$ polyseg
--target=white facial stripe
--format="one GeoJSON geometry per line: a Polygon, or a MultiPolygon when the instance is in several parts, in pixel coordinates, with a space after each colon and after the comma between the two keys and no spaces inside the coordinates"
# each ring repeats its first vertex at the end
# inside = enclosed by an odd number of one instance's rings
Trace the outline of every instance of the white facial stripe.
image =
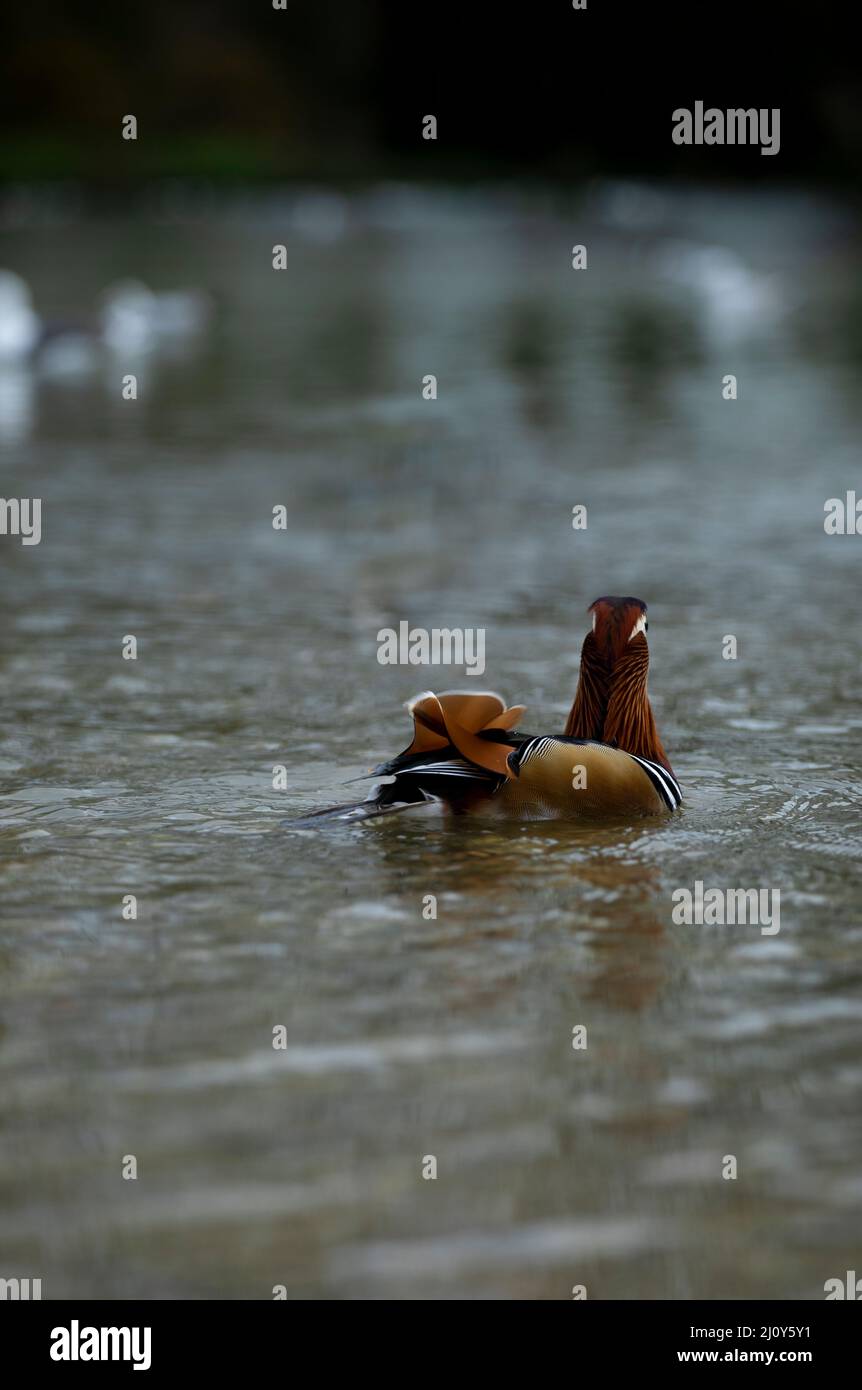
{"type": "Polygon", "coordinates": [[[641,614],[636,623],[629,637],[629,642],[636,635],[641,632],[644,632],[646,627],[646,616],[641,614]]]}
{"type": "Polygon", "coordinates": [[[592,617],[592,630],[594,633],[596,629],[597,615],[594,611],[592,617]]]}

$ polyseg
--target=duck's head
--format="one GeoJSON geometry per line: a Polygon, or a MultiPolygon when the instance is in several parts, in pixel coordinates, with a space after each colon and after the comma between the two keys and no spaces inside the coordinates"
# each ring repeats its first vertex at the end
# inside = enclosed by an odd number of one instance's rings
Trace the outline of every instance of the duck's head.
{"type": "Polygon", "coordinates": [[[606,596],[596,599],[587,610],[592,616],[592,650],[611,667],[627,652],[629,643],[648,629],[646,603],[635,597],[606,596]]]}

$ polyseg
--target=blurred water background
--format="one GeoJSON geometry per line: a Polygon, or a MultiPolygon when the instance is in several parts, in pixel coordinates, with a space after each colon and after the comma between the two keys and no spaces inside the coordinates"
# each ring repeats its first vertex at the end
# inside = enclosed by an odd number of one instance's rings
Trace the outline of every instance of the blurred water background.
{"type": "Polygon", "coordinates": [[[1,539],[0,764],[0,1273],[43,1278],[43,1296],[268,1298],[278,1283],[294,1298],[567,1298],[578,1283],[594,1298],[822,1298],[824,1280],[858,1267],[861,1172],[859,537],[824,534],[824,502],[860,485],[862,316],[856,215],[829,196],[603,181],[576,197],[535,187],[448,191],[389,184],[347,194],[322,187],[226,196],[162,184],[135,216],[90,218],[66,195],[17,194],[0,233],[0,263],[26,279],[43,320],[93,329],[105,286],[132,277],[157,291],[205,290],[213,313],[200,332],[114,344],[69,333],[62,348],[0,364],[0,495],[43,498],[42,543],[1,539]],[[343,783],[409,741],[402,702],[422,687],[464,687],[473,677],[377,664],[377,629],[399,623],[487,629],[485,686],[528,705],[527,730],[561,729],[574,687],[587,603],[605,593],[634,593],[649,602],[653,708],[687,801],[673,820],[596,830],[560,823],[472,825],[414,812],[371,826],[294,830],[284,820],[356,792],[343,783]],[[781,889],[781,932],[673,925],[670,894],[694,883],[781,889]],[[588,246],[588,270],[571,270],[572,244],[588,246]],[[121,660],[123,635],[138,636],[138,661],[121,660]],[[289,268],[272,271],[272,244],[284,242],[289,268]],[[572,531],[572,507],[588,506],[588,530],[572,531]],[[738,661],[722,660],[724,635],[738,637],[738,661]],[[574,1025],[588,1027],[587,1051],[571,1049],[574,1025]],[[120,394],[127,372],[138,375],[138,400],[120,394]],[[737,375],[739,399],[722,399],[725,374],[737,375]],[[720,1177],[726,1154],[740,1164],[736,1182],[720,1177]],[[120,914],[127,893],[138,896],[137,921],[120,914]],[[138,1181],[120,1175],[127,1154],[138,1157],[138,1181]],[[438,377],[436,402],[420,394],[427,373],[438,377]],[[437,1181],[420,1176],[427,1154],[438,1158],[437,1181]],[[287,791],[273,790],[274,765],[287,767],[287,791]],[[421,917],[427,893],[438,898],[437,920],[421,917]]]}

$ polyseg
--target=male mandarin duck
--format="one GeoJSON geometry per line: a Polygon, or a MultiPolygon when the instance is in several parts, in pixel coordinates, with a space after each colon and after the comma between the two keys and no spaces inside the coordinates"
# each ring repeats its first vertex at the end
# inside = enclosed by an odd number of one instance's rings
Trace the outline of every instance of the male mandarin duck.
{"type": "Polygon", "coordinates": [[[649,657],[645,603],[633,597],[602,597],[591,604],[592,626],[583,643],[578,686],[564,733],[535,736],[515,732],[526,706],[508,707],[498,694],[469,692],[423,693],[407,704],[414,721],[414,737],[407,750],[373,769],[370,775],[385,778],[364,802],[318,811],[307,819],[322,816],[359,820],[434,800],[456,813],[494,814],[522,819],[545,818],[597,819],[662,814],[678,809],[683,795],[660,741],[647,693],[649,657]]]}

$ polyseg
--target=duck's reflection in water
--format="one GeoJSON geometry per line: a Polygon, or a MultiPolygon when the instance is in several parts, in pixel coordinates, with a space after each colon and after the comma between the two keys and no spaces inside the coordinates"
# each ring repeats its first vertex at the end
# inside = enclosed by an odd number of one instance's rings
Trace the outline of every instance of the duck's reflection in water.
{"type": "Polygon", "coordinates": [[[644,832],[644,825],[590,829],[564,821],[500,822],[489,828],[470,820],[423,809],[360,831],[367,855],[374,857],[382,897],[401,903],[412,924],[393,928],[407,931],[412,947],[424,943],[429,953],[442,953],[455,997],[472,1009],[481,998],[497,1009],[508,997],[519,1014],[573,998],[600,1001],[605,1008],[634,1011],[654,1001],[667,977],[667,899],[660,870],[640,859],[634,847],[644,832]]]}

